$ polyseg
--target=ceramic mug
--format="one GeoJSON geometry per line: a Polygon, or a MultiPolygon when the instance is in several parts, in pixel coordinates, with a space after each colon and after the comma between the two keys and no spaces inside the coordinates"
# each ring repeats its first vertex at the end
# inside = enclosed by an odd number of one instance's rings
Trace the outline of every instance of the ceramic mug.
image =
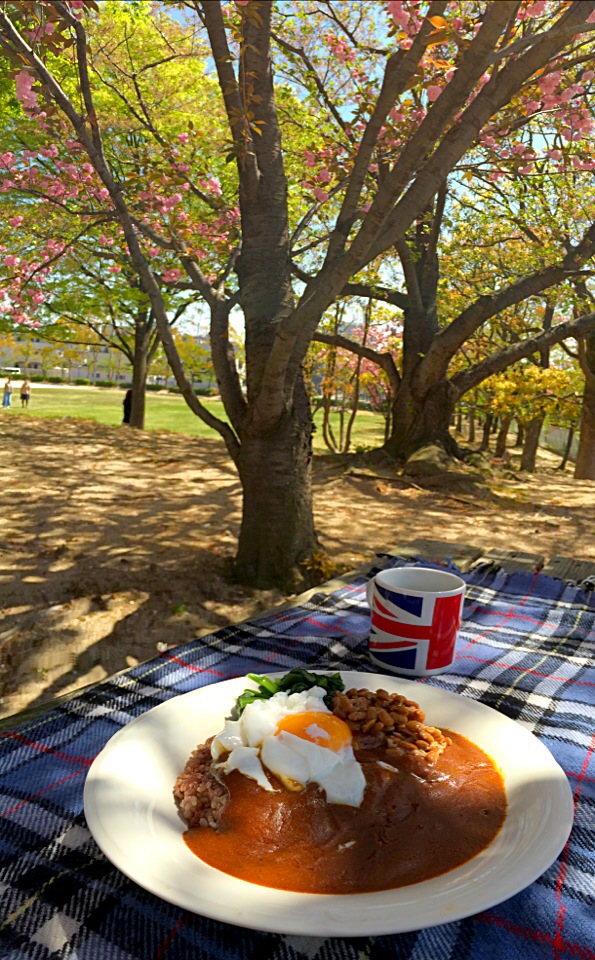
{"type": "Polygon", "coordinates": [[[371,628],[369,642],[369,652],[371,660],[384,670],[404,675],[427,676],[442,673],[451,667],[455,658],[455,644],[461,620],[466,584],[460,577],[446,571],[419,567],[403,567],[382,571],[368,582],[367,595],[371,613],[371,628]]]}

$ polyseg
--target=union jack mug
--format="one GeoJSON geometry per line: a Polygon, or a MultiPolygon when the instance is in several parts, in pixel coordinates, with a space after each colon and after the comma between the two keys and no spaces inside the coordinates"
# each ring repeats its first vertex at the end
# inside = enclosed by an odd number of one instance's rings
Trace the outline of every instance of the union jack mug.
{"type": "Polygon", "coordinates": [[[419,567],[403,567],[379,572],[367,585],[367,595],[371,613],[371,628],[369,642],[369,652],[371,660],[386,671],[413,676],[428,676],[444,672],[452,666],[455,658],[455,644],[461,620],[466,584],[460,577],[445,571],[419,567]]]}

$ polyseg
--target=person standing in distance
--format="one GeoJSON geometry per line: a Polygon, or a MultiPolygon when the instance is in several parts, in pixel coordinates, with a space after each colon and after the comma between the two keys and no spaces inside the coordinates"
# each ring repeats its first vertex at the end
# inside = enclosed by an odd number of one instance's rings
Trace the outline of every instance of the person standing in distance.
{"type": "Polygon", "coordinates": [[[3,408],[8,408],[11,406],[12,384],[11,379],[12,378],[8,377],[4,385],[3,393],[3,397],[2,404],[3,408]]]}
{"type": "Polygon", "coordinates": [[[130,424],[131,411],[132,407],[132,390],[128,389],[123,400],[123,424],[130,424]]]}
{"type": "Polygon", "coordinates": [[[29,380],[25,379],[22,383],[20,391],[21,407],[28,407],[29,402],[31,393],[31,389],[29,380]]]}

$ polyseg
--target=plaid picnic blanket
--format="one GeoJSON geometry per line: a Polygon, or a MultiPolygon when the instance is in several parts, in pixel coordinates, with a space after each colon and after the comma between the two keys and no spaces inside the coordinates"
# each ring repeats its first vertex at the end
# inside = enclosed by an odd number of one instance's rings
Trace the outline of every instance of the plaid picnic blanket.
{"type": "MultiPolygon", "coordinates": [[[[528,889],[493,908],[464,920],[409,933],[371,938],[320,938],[288,936],[240,928],[186,912],[155,897],[126,878],[101,854],[88,830],[83,813],[83,786],[87,770],[108,739],[128,721],[176,694],[251,671],[268,672],[299,666],[377,672],[366,656],[369,620],[364,577],[348,583],[328,596],[321,592],[300,605],[230,627],[175,649],[85,691],[32,720],[0,733],[0,959],[5,960],[99,960],[386,960],[462,960],[489,957],[493,960],[560,960],[565,957],[595,960],[593,897],[595,886],[595,593],[540,575],[520,572],[510,575],[484,564],[465,576],[468,589],[454,670],[425,681],[479,700],[522,723],[546,744],[569,778],[575,801],[575,823],[571,837],[557,861],[528,889]]],[[[412,563],[391,555],[379,559],[379,567],[412,563]]]]}

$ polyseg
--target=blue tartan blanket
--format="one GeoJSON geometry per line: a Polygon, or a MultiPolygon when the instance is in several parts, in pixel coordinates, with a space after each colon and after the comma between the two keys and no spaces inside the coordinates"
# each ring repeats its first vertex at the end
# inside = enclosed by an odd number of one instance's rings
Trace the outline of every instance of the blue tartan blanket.
{"type": "MultiPolygon", "coordinates": [[[[125,877],[100,852],[88,830],[83,813],[83,786],[90,764],[111,736],[131,719],[178,693],[249,672],[270,672],[298,666],[377,672],[367,655],[369,616],[363,576],[329,594],[319,593],[299,605],[222,630],[179,647],[53,706],[46,712],[0,733],[0,959],[5,960],[99,960],[386,960],[481,960],[530,960],[595,959],[595,723],[595,593],[540,575],[520,572],[510,575],[487,564],[463,575],[469,585],[453,671],[424,681],[483,702],[528,727],[549,749],[568,776],[576,805],[573,834],[555,863],[530,887],[494,908],[460,921],[409,933],[371,938],[324,938],[285,936],[233,926],[188,913],[153,896],[125,877]]],[[[379,559],[379,567],[412,562],[391,556],[379,559]]]]}

